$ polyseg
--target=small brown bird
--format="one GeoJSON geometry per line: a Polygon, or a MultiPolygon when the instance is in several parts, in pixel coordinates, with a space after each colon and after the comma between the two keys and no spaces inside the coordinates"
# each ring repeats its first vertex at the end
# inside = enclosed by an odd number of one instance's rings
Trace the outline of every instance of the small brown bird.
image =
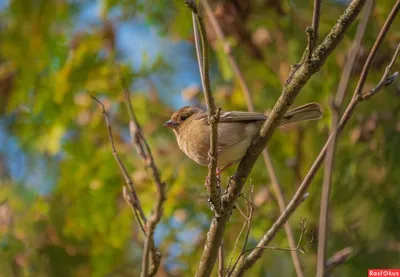
{"type": "MultiPolygon", "coordinates": [[[[260,113],[238,111],[224,112],[221,111],[218,125],[217,166],[222,169],[216,173],[219,174],[228,167],[238,162],[242,159],[251,143],[258,133],[267,116],[260,113]]],[[[165,122],[163,126],[172,128],[176,136],[179,147],[188,157],[203,166],[208,166],[208,153],[210,146],[210,129],[208,123],[207,111],[194,106],[185,106],[174,113],[169,121],[165,122]]],[[[289,111],[283,118],[280,125],[283,125],[300,121],[321,119],[322,113],[319,103],[309,103],[289,111]]]]}

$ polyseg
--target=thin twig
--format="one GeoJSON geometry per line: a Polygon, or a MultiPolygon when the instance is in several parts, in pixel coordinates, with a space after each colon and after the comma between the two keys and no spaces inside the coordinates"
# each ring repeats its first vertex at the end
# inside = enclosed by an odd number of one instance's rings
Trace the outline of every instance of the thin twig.
{"type": "Polygon", "coordinates": [[[322,0],[314,0],[314,5],[312,21],[312,27],[311,25],[312,31],[312,37],[308,40],[312,42],[311,43],[309,46],[308,53],[308,61],[312,60],[311,59],[312,53],[316,44],[318,40],[319,34],[319,24],[320,20],[321,6],[322,0]]]}
{"type": "MultiPolygon", "coordinates": [[[[329,212],[329,201],[332,178],[335,157],[336,143],[338,138],[336,134],[332,139],[332,141],[328,148],[325,160],[325,165],[322,189],[320,211],[318,234],[317,270],[316,277],[321,277],[325,276],[326,245],[327,245],[328,220],[329,212]]],[[[340,119],[340,110],[346,94],[347,88],[359,50],[360,50],[362,40],[371,14],[374,6],[374,0],[367,0],[367,4],[365,6],[362,18],[358,26],[354,41],[351,46],[348,54],[346,63],[344,67],[335,98],[332,102],[331,108],[332,112],[331,135],[333,132],[337,134],[336,129],[340,119]]]]}
{"type": "Polygon", "coordinates": [[[217,163],[217,149],[218,141],[217,131],[220,112],[220,109],[216,109],[214,99],[211,91],[209,75],[209,54],[206,29],[202,15],[200,14],[200,10],[195,1],[185,0],[185,4],[192,10],[192,14],[194,30],[195,44],[203,90],[208,114],[208,123],[210,126],[210,147],[208,157],[209,157],[208,174],[206,181],[206,186],[210,200],[213,206],[216,216],[219,214],[221,206],[220,199],[221,198],[220,187],[216,177],[217,163]]]}
{"type": "Polygon", "coordinates": [[[135,215],[136,219],[141,227],[148,221],[144,213],[142,206],[138,197],[134,186],[133,181],[130,177],[125,167],[120,159],[115,147],[112,131],[112,129],[108,115],[102,102],[88,92],[86,93],[102,107],[102,112],[104,117],[108,132],[109,139],[111,146],[113,155],[120,169],[130,193],[129,192],[130,199],[129,203],[134,211],[138,211],[138,215],[136,212],[135,215]]]}
{"type": "MultiPolygon", "coordinates": [[[[397,0],[390,13],[382,28],[372,49],[363,68],[360,78],[355,91],[355,95],[361,96],[366,80],[369,71],[373,61],[380,46],[390,27],[395,19],[400,8],[400,1],[397,0]]],[[[383,77],[387,78],[390,70],[394,63],[396,59],[392,59],[392,61],[387,68],[383,77]]],[[[395,53],[394,58],[397,58],[395,53]]]]}
{"type": "MultiPolygon", "coordinates": [[[[198,277],[205,277],[210,275],[215,263],[217,257],[219,245],[222,239],[225,228],[231,214],[234,206],[253,167],[256,161],[272,136],[273,133],[280,123],[282,118],[292,104],[303,87],[308,81],[322,66],[327,58],[337,46],[342,39],[345,33],[360,12],[365,0],[353,0],[334,26],[324,40],[314,51],[312,61],[300,67],[288,83],[284,87],[281,95],[262,127],[259,134],[255,139],[240,163],[235,173],[229,180],[227,188],[222,196],[221,201],[223,208],[218,218],[213,218],[208,232],[203,251],[196,275],[198,277]]],[[[296,205],[302,199],[304,192],[296,199],[296,205]]],[[[249,267],[245,268],[240,267],[240,273],[245,271],[249,267]]],[[[250,266],[256,261],[254,260],[248,265],[250,266]]],[[[286,223],[286,218],[282,224],[286,223]]]]}
{"type": "Polygon", "coordinates": [[[367,92],[362,94],[361,96],[363,100],[367,100],[377,93],[384,87],[391,85],[398,77],[399,73],[397,72],[393,73],[390,77],[389,75],[392,67],[393,67],[394,63],[399,55],[400,51],[400,43],[399,43],[396,50],[392,60],[390,64],[386,67],[385,72],[379,83],[376,87],[371,90],[367,92]]]}
{"type": "MultiPolygon", "coordinates": [[[[339,123],[336,132],[331,134],[296,193],[285,210],[263,237],[258,244],[258,246],[267,246],[270,241],[274,238],[278,230],[282,227],[297,208],[300,200],[302,196],[306,191],[311,183],[321,165],[323,160],[325,157],[327,149],[332,140],[333,136],[339,135],[350,118],[358,104],[363,101],[369,99],[363,96],[362,92],[369,70],[371,64],[383,40],[386,35],[391,24],[396,16],[400,6],[400,0],[398,0],[394,6],[381,31],[369,55],[365,64],[357,87],[354,93],[353,97],[339,123]]],[[[262,254],[262,249],[258,248],[252,251],[246,258],[242,259],[242,263],[238,270],[234,276],[240,276],[260,258],[262,254]]],[[[389,75],[392,68],[388,67],[381,81],[372,92],[376,93],[387,85],[389,79],[391,84],[394,80],[396,73],[389,77],[389,75]]],[[[398,51],[397,50],[389,65],[393,66],[398,51]]]]}
{"type": "Polygon", "coordinates": [[[165,184],[161,179],[159,171],[147,141],[144,137],[139,123],[134,113],[130,98],[130,94],[125,83],[118,66],[117,67],[119,77],[123,88],[124,96],[130,119],[129,126],[130,134],[133,145],[135,146],[139,155],[142,159],[146,167],[150,170],[153,181],[157,188],[155,201],[153,207],[152,213],[146,224],[146,236],[144,246],[142,264],[142,270],[141,277],[154,276],[158,269],[161,258],[161,254],[154,245],[154,232],[157,225],[160,221],[163,214],[163,205],[166,199],[165,184]],[[151,268],[149,269],[150,263],[151,261],[151,268]]]}
{"type": "MultiPolygon", "coordinates": [[[[223,50],[227,57],[230,65],[238,81],[243,93],[244,97],[246,101],[247,107],[250,112],[254,112],[255,111],[253,102],[249,88],[241,71],[232,53],[230,45],[227,41],[217,20],[211,9],[207,0],[202,0],[203,5],[206,13],[216,33],[218,38],[221,42],[223,46],[223,50]]],[[[276,171],[273,164],[271,156],[269,154],[267,146],[262,153],[266,167],[272,182],[272,186],[277,200],[280,211],[281,213],[285,208],[285,202],[282,188],[276,174],[276,171]]],[[[300,260],[297,252],[293,252],[292,255],[293,263],[298,277],[303,277],[304,275],[302,270],[300,260]]],[[[292,230],[289,224],[285,224],[285,230],[288,238],[289,246],[295,248],[295,243],[292,230]]]]}
{"type": "MultiPolygon", "coordinates": [[[[134,213],[136,219],[140,218],[140,216],[138,212],[138,209],[135,208],[135,201],[133,196],[130,190],[125,186],[123,186],[123,196],[125,200],[131,207],[134,213]]],[[[145,226],[144,228],[145,221],[143,224],[142,220],[137,220],[138,222],[138,224],[143,234],[146,236],[145,226]]]]}
{"type": "Polygon", "coordinates": [[[308,252],[310,246],[314,239],[314,235],[312,232],[310,240],[308,240],[306,245],[302,247],[302,243],[303,237],[305,237],[307,233],[307,221],[306,219],[302,219],[301,226],[301,232],[296,246],[294,247],[290,247],[286,248],[282,247],[266,246],[257,246],[253,248],[245,249],[245,245],[232,268],[229,272],[228,276],[232,276],[231,275],[234,271],[240,259],[245,253],[250,252],[257,248],[262,249],[275,250],[282,251],[295,252],[299,252],[304,254],[308,252]]]}
{"type": "MultiPolygon", "coordinates": [[[[246,216],[246,219],[243,224],[241,229],[236,239],[234,246],[229,263],[227,269],[227,271],[230,272],[231,265],[232,265],[234,254],[235,254],[238,243],[243,232],[246,227],[248,222],[248,218],[246,216]]],[[[229,277],[229,273],[228,274],[229,277]]]]}
{"type": "Polygon", "coordinates": [[[248,199],[243,195],[242,195],[245,200],[246,200],[247,204],[247,217],[245,222],[238,236],[232,256],[232,258],[235,252],[237,242],[243,231],[245,226],[247,225],[247,228],[244,242],[241,251],[231,269],[230,265],[229,264],[228,271],[228,276],[230,276],[239,261],[240,257],[246,252],[246,247],[248,242],[249,234],[250,236],[251,224],[254,212],[253,199],[253,195],[254,189],[253,184],[251,184],[250,189],[250,199],[248,199]]]}
{"type": "Polygon", "coordinates": [[[236,208],[242,216],[246,219],[247,219],[247,216],[246,215],[242,210],[238,204],[236,204],[236,208]]]}
{"type": "Polygon", "coordinates": [[[312,21],[312,25],[307,27],[305,31],[307,40],[307,46],[306,51],[304,51],[303,55],[299,63],[292,65],[290,72],[285,82],[285,86],[286,85],[291,82],[294,76],[301,66],[307,63],[311,63],[312,56],[319,36],[319,26],[322,0],[314,0],[313,11],[312,21]]]}
{"type": "MultiPolygon", "coordinates": [[[[245,220],[239,233],[236,239],[232,253],[227,269],[228,275],[228,277],[231,271],[231,267],[238,243],[241,236],[243,232],[247,225],[247,230],[244,245],[241,252],[242,253],[245,248],[247,243],[250,230],[251,221],[253,216],[254,208],[252,200],[253,198],[253,186],[251,183],[250,194],[251,192],[250,199],[249,199],[243,194],[242,193],[242,198],[246,200],[246,213],[248,214],[244,214],[239,208],[239,211],[245,219],[245,220]]],[[[241,254],[239,254],[239,255],[236,261],[235,262],[235,266],[237,262],[237,261],[241,254]]],[[[238,205],[235,206],[238,208],[238,205]]]]}

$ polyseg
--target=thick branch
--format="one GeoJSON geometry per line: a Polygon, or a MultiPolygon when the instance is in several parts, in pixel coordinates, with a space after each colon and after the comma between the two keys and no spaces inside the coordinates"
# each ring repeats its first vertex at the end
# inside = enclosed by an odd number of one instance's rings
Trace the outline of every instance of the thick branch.
{"type": "MultiPolygon", "coordinates": [[[[318,48],[314,50],[311,60],[301,65],[295,73],[290,81],[285,84],[282,94],[262,128],[259,135],[248,150],[246,155],[241,161],[235,175],[230,179],[227,189],[222,198],[222,204],[224,208],[219,218],[213,218],[207,237],[199,267],[196,276],[209,276],[215,263],[220,242],[227,222],[233,209],[235,203],[242,190],[245,183],[257,159],[278,126],[282,118],[300,91],[310,78],[314,74],[321,68],[327,58],[336,47],[343,37],[345,33],[360,11],[365,1],[366,0],[353,0],[344,13],[318,48]]],[[[254,260],[249,266],[256,261],[254,260]]]]}
{"type": "MultiPolygon", "coordinates": [[[[386,35],[391,24],[396,16],[399,9],[400,0],[398,0],[383,27],[369,55],[360,77],[359,84],[356,89],[353,97],[339,123],[335,132],[331,134],[323,148],[306,176],[293,198],[290,202],[285,210],[256,246],[267,246],[269,242],[273,239],[279,229],[283,226],[299,205],[301,197],[306,191],[311,183],[322,163],[327,151],[327,149],[334,136],[338,136],[346,124],[353,113],[357,105],[362,101],[369,99],[369,97],[364,97],[364,95],[368,95],[372,96],[371,92],[374,91],[374,94],[378,92],[384,87],[390,85],[397,78],[398,74],[397,72],[390,76],[390,72],[399,53],[400,43],[390,63],[378,85],[372,90],[365,94],[361,94],[369,71],[370,66],[383,40],[386,35]]],[[[261,257],[263,251],[261,248],[257,248],[242,260],[242,264],[240,268],[234,276],[242,276],[245,271],[261,257]]]]}
{"type": "Polygon", "coordinates": [[[207,35],[205,25],[199,7],[197,7],[194,1],[185,0],[185,4],[192,10],[192,14],[194,29],[195,44],[203,90],[208,112],[208,123],[210,127],[210,142],[208,174],[206,181],[206,185],[211,202],[216,213],[218,215],[221,207],[220,198],[220,188],[217,182],[216,174],[217,166],[217,154],[218,136],[217,132],[219,117],[219,111],[215,106],[214,99],[211,91],[209,75],[209,52],[207,40],[207,35]]]}
{"type": "MultiPolygon", "coordinates": [[[[336,145],[337,139],[337,135],[332,137],[332,141],[328,148],[325,160],[325,166],[322,189],[318,235],[317,275],[317,277],[323,277],[325,273],[326,249],[329,209],[329,200],[334,162],[336,145]]],[[[374,0],[367,0],[367,2],[363,16],[358,26],[354,41],[351,46],[350,50],[348,54],[346,63],[344,67],[335,98],[332,103],[332,111],[331,134],[333,133],[337,134],[336,129],[340,119],[340,109],[346,94],[347,88],[356,58],[358,54],[368,21],[374,6],[374,0]]]]}
{"type": "MultiPolygon", "coordinates": [[[[250,112],[254,112],[254,106],[253,102],[249,88],[239,67],[232,53],[230,45],[227,41],[218,22],[209,5],[207,0],[203,0],[202,2],[206,13],[217,35],[218,39],[222,42],[223,50],[227,57],[230,65],[238,81],[243,93],[244,97],[246,101],[247,107],[250,112]]],[[[283,212],[285,208],[285,202],[283,192],[278,179],[276,173],[272,160],[266,147],[262,154],[265,162],[268,173],[272,182],[272,186],[274,190],[275,196],[277,200],[280,212],[283,212]]],[[[296,251],[291,252],[291,253],[294,266],[298,277],[304,276],[301,266],[298,254],[296,251]]],[[[289,224],[285,224],[285,229],[288,239],[289,245],[291,248],[295,248],[296,244],[294,239],[292,230],[289,224]]]]}

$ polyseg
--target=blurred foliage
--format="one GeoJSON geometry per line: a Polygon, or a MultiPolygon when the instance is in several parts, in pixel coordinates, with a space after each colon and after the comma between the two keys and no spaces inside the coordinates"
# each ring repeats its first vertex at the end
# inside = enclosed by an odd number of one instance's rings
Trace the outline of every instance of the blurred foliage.
{"type": "MultiPolygon", "coordinates": [[[[0,153],[0,276],[139,276],[143,237],[133,219],[132,211],[122,198],[121,188],[124,183],[111,152],[101,110],[87,95],[87,90],[101,99],[109,112],[117,149],[130,172],[146,212],[151,211],[155,188],[146,170],[129,141],[127,128],[128,118],[123,102],[121,83],[114,62],[121,64],[121,72],[131,89],[133,106],[167,185],[167,198],[163,219],[156,232],[156,241],[164,256],[159,276],[194,276],[211,216],[203,183],[207,170],[191,161],[179,150],[172,132],[161,127],[176,107],[167,106],[165,99],[178,99],[177,92],[167,92],[151,82],[151,76],[170,76],[171,67],[162,56],[148,57],[144,52],[141,67],[133,66],[118,45],[118,25],[138,19],[156,30],[159,35],[177,42],[193,41],[190,13],[181,1],[164,1],[106,0],[102,1],[10,0],[3,3],[0,12],[0,106],[2,133],[13,138],[31,164],[39,154],[47,165],[38,172],[46,181],[51,179],[49,193],[39,193],[35,187],[37,175],[33,175],[21,164],[16,165],[25,179],[12,178],[9,166],[17,157],[4,154],[9,145],[5,144],[0,153]],[[97,5],[97,20],[84,27],[80,26],[83,10],[90,5],[97,5]],[[144,89],[136,84],[151,84],[144,89]]],[[[400,86],[398,82],[369,101],[361,105],[340,139],[333,178],[331,228],[328,244],[329,255],[347,246],[355,247],[354,255],[347,263],[336,270],[333,276],[365,276],[367,268],[394,268],[400,266],[400,155],[400,86]]],[[[277,100],[291,64],[299,61],[306,44],[304,28],[311,23],[312,1],[239,1],[211,1],[218,19],[231,44],[253,94],[256,111],[268,111],[277,100]]],[[[311,79],[297,99],[295,105],[313,101],[321,103],[325,111],[325,117],[319,121],[285,127],[277,131],[269,145],[287,200],[292,195],[326,140],[330,124],[330,100],[337,87],[343,66],[356,29],[354,25],[322,69],[311,79]]],[[[224,109],[246,110],[244,98],[212,29],[208,28],[210,41],[214,51],[212,77],[216,101],[224,109]]],[[[255,188],[255,211],[248,247],[252,247],[273,222],[279,213],[275,200],[268,192],[269,178],[262,162],[257,162],[250,179],[255,188]]],[[[395,0],[377,3],[368,28],[348,92],[352,93],[369,50],[395,0]]],[[[247,275],[255,276],[295,276],[289,252],[266,251],[261,259],[247,275]]],[[[310,197],[290,219],[297,238],[301,234],[300,217],[308,217],[311,230],[317,228],[322,177],[319,173],[310,189],[310,197]]],[[[397,19],[377,57],[365,87],[371,88],[378,82],[400,38],[400,20],[397,19]]],[[[320,39],[325,36],[344,9],[343,1],[324,1],[320,29],[320,39]]],[[[235,241],[244,219],[237,211],[233,213],[225,235],[226,255],[230,257],[235,241]]],[[[314,275],[317,249],[314,242],[309,253],[300,256],[307,276],[314,275]]],[[[288,244],[282,230],[272,244],[283,248],[288,244]]],[[[192,103],[203,103],[201,94],[191,94],[192,103]]],[[[238,204],[243,210],[247,202],[240,198],[238,204]]],[[[224,183],[233,169],[221,177],[224,183]]],[[[129,51],[136,51],[134,44],[129,51]]]]}

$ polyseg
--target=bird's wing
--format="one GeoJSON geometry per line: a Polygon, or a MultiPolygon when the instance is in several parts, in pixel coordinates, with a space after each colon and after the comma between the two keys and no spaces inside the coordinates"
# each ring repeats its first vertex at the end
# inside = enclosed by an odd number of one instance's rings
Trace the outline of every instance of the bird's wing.
{"type": "MultiPolygon", "coordinates": [[[[259,113],[251,112],[239,111],[235,111],[225,112],[221,111],[220,114],[219,122],[222,123],[229,123],[238,122],[245,123],[257,121],[262,121],[266,120],[267,116],[263,114],[259,113]]],[[[207,112],[197,114],[196,119],[203,122],[204,122],[208,124],[208,117],[207,112]]]]}
{"type": "Polygon", "coordinates": [[[259,113],[252,112],[236,111],[232,111],[228,112],[221,112],[219,122],[224,123],[237,122],[241,122],[246,123],[244,122],[264,121],[267,117],[266,115],[259,113]]]}

